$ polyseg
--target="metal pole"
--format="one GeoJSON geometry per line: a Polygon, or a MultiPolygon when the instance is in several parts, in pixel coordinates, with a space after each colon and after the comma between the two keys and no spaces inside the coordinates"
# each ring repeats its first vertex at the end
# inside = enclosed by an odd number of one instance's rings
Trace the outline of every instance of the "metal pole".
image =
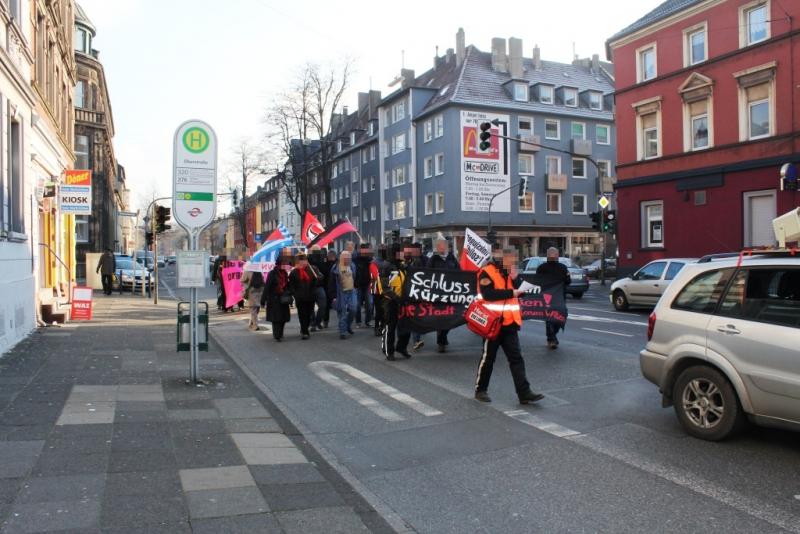
{"type": "Polygon", "coordinates": [[[153,202],[152,215],[152,222],[153,244],[154,273],[153,277],[154,279],[154,288],[153,292],[154,304],[158,305],[158,270],[157,251],[158,249],[157,244],[156,221],[156,213],[157,205],[153,202]]]}
{"type": "Polygon", "coordinates": [[[601,228],[602,243],[600,273],[601,287],[606,285],[605,275],[606,263],[606,232],[601,228]]]}
{"type": "MultiPolygon", "coordinates": [[[[190,380],[194,383],[198,383],[199,379],[198,331],[198,313],[197,288],[193,287],[190,290],[190,355],[191,359],[190,366],[190,380]]],[[[194,251],[197,250],[197,234],[192,232],[190,236],[190,250],[194,251]]]]}

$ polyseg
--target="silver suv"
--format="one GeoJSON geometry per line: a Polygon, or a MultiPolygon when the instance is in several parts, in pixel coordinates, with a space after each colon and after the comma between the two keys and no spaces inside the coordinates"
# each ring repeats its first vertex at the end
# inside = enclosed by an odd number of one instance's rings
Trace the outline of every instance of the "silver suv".
{"type": "Polygon", "coordinates": [[[643,376],[660,388],[666,406],[673,405],[679,421],[688,433],[699,438],[717,441],[732,435],[743,427],[747,419],[761,425],[800,430],[800,273],[800,252],[776,251],[744,255],[715,255],[685,266],[665,292],[649,320],[647,346],[639,355],[643,376]]]}

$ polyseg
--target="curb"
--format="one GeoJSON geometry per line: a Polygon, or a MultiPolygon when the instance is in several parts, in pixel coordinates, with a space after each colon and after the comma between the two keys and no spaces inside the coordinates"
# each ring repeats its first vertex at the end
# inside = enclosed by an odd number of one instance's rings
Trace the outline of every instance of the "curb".
{"type": "Polygon", "coordinates": [[[216,332],[209,328],[209,335],[221,349],[239,368],[248,378],[257,389],[262,393],[296,430],[297,432],[317,453],[352,489],[363,500],[398,534],[413,534],[417,532],[397,513],[353,475],[351,471],[337,460],[300,420],[298,416],[286,405],[278,399],[275,393],[255,375],[239,357],[234,354],[216,332]]]}

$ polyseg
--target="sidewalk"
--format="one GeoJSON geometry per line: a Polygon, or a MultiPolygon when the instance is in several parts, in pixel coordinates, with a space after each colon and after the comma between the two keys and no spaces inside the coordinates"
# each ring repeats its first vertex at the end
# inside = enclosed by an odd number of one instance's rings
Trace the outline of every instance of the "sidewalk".
{"type": "Polygon", "coordinates": [[[175,301],[164,301],[158,306],[138,297],[95,295],[94,321],[38,331],[0,359],[0,516],[3,533],[58,531],[88,533],[150,532],[155,533],[323,533],[392,532],[387,524],[316,452],[211,339],[211,352],[201,354],[202,377],[211,381],[207,386],[187,385],[188,353],[175,352],[175,301]]]}

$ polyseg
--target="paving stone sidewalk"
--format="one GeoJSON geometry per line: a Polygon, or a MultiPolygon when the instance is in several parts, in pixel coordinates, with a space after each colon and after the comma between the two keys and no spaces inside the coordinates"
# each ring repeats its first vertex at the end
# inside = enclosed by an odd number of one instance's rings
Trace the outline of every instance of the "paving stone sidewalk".
{"type": "Polygon", "coordinates": [[[207,386],[187,385],[188,354],[175,352],[175,302],[167,301],[156,307],[141,298],[126,296],[105,297],[98,293],[92,322],[39,330],[0,358],[0,523],[2,533],[57,532],[104,533],[322,533],[393,532],[386,522],[329,466],[222,351],[212,343],[210,353],[201,353],[203,377],[211,380],[207,386]]]}

